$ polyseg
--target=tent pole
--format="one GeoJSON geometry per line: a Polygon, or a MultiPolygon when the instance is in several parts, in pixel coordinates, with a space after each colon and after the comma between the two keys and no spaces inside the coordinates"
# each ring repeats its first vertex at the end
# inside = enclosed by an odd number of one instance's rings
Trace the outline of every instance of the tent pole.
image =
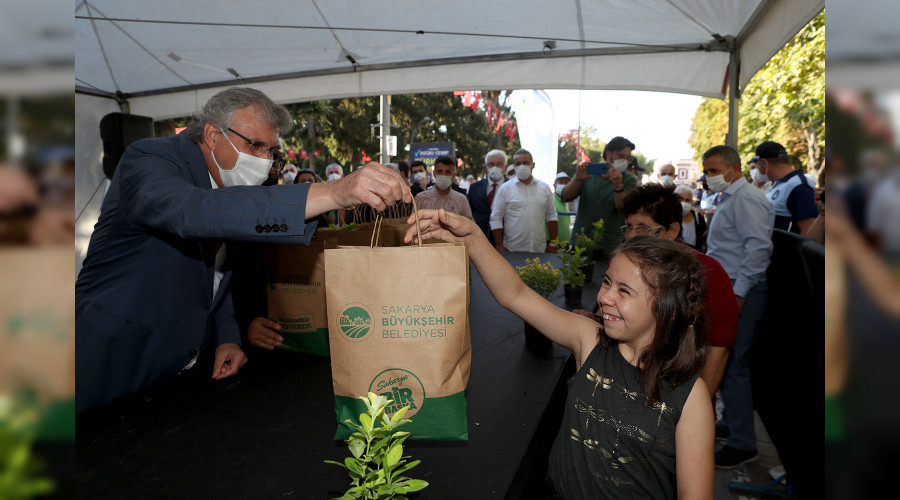
{"type": "Polygon", "coordinates": [[[738,149],[739,100],[740,100],[739,82],[740,70],[740,52],[737,46],[732,45],[730,53],[730,57],[728,77],[728,134],[726,140],[726,144],[738,149]]]}
{"type": "Polygon", "coordinates": [[[380,163],[384,165],[390,162],[389,137],[391,134],[390,128],[391,120],[390,114],[391,102],[391,95],[380,95],[380,126],[379,130],[380,148],[379,159],[380,163]]]}

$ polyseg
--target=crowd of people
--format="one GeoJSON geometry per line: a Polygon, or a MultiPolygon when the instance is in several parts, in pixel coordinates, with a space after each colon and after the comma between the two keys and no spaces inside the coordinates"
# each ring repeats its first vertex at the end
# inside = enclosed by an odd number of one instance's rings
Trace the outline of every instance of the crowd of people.
{"type": "MultiPolygon", "coordinates": [[[[139,141],[129,147],[112,178],[76,287],[77,411],[82,412],[200,365],[218,379],[235,375],[247,360],[242,334],[254,345],[270,349],[280,345],[279,325],[263,316],[248,333],[239,331],[230,283],[238,242],[307,245],[318,228],[372,220],[377,213],[405,217],[414,198],[422,237],[467,242],[473,263],[497,301],[574,354],[578,371],[566,401],[564,420],[551,453],[547,492],[560,498],[592,497],[610,487],[621,497],[649,496],[712,498],[713,467],[732,468],[758,458],[748,362],[754,334],[767,302],[766,272],[773,249],[772,234],[775,227],[818,239],[825,231],[814,185],[791,164],[785,147],[769,140],[757,146],[748,182],[737,150],[722,144],[703,153],[699,189],[675,182],[675,166],[666,163],[655,169],[655,182],[640,185],[637,175],[644,170],[634,159],[635,144],[623,137],[612,137],[603,150],[606,173],[589,174],[587,161],[576,166],[574,177],[560,171],[551,186],[533,176],[534,158],[528,150],[485,152],[482,178],[458,180],[457,159],[440,155],[431,166],[420,160],[382,165],[373,162],[347,173],[340,164],[327,165],[324,180],[312,170],[277,164],[279,137],[291,127],[288,112],[257,90],[233,87],[213,96],[183,134],[139,141]],[[605,228],[592,258],[607,268],[594,312],[561,310],[526,287],[500,252],[558,253],[557,242],[592,230],[601,219],[605,228]],[[712,402],[719,392],[725,412],[716,422],[712,402]],[[578,200],[574,220],[570,222],[566,203],[578,200]],[[714,437],[725,438],[725,445],[714,454],[714,437]]],[[[406,243],[416,240],[415,228],[408,229],[406,243]]]]}

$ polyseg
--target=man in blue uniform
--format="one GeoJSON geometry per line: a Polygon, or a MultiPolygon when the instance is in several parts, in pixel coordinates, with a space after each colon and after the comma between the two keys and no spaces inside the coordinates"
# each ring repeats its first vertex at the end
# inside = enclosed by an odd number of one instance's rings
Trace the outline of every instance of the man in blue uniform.
{"type": "Polygon", "coordinates": [[[771,180],[773,183],[766,196],[773,205],[776,217],[774,227],[800,234],[806,235],[819,213],[815,201],[814,190],[801,170],[793,168],[784,147],[779,143],[771,141],[765,141],[756,148],[758,175],[762,180],[771,180]]]}

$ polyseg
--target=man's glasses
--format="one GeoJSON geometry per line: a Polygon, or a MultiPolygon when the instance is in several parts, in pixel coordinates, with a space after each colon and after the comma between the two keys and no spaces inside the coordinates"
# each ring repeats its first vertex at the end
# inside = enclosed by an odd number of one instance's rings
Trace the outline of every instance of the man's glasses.
{"type": "Polygon", "coordinates": [[[506,163],[502,162],[495,162],[491,163],[486,163],[487,168],[492,168],[496,167],[498,168],[502,168],[506,166],[506,163]]]}
{"type": "Polygon", "coordinates": [[[264,142],[256,140],[252,140],[241,134],[229,127],[226,130],[231,132],[247,142],[251,154],[258,157],[265,157],[269,159],[280,159],[280,150],[278,146],[267,148],[267,144],[264,142]]]}
{"type": "Polygon", "coordinates": [[[620,227],[623,234],[627,235],[633,231],[634,232],[639,235],[647,235],[658,236],[664,226],[660,225],[650,227],[642,224],[636,225],[638,226],[624,225],[620,227]]]}

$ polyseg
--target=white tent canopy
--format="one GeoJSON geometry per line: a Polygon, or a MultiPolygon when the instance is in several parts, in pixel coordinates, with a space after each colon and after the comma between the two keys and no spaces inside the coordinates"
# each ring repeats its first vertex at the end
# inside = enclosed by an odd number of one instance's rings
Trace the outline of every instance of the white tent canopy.
{"type": "Polygon", "coordinates": [[[76,115],[76,212],[79,216],[76,243],[82,256],[102,199],[103,178],[98,127],[103,114],[119,109],[157,119],[191,115],[219,90],[236,85],[254,86],[279,103],[304,102],[322,99],[474,89],[624,89],[672,92],[724,98],[727,81],[738,91],[783,45],[824,8],[824,0],[578,0],[557,3],[532,0],[461,1],[409,0],[257,0],[252,2],[229,0],[158,0],[151,2],[111,0],[75,0],[76,115]],[[736,74],[728,70],[733,65],[740,69],[736,74]]]}
{"type": "Polygon", "coordinates": [[[386,0],[381,1],[259,0],[249,3],[230,0],[160,0],[153,2],[122,2],[118,0],[77,0],[76,5],[76,88],[79,92],[110,96],[118,92],[128,100],[131,112],[159,118],[189,115],[220,89],[237,84],[258,87],[280,103],[333,98],[470,89],[558,88],[658,90],[723,98],[731,52],[740,60],[740,88],[789,40],[824,7],[824,0],[675,0],[538,2],[520,0],[480,1],[386,0]]]}

